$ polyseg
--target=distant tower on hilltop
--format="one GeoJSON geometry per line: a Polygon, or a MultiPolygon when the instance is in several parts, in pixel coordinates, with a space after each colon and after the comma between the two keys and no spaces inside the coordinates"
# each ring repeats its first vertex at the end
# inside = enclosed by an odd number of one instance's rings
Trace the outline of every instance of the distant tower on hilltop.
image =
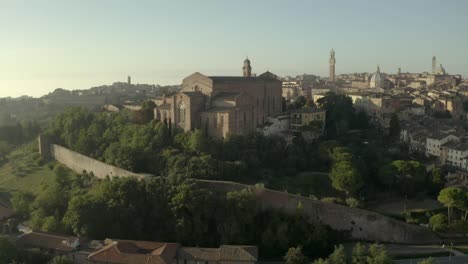
{"type": "Polygon", "coordinates": [[[242,70],[243,68],[243,76],[246,77],[251,77],[252,75],[252,69],[250,61],[247,56],[247,58],[244,60],[244,64],[242,70]]]}
{"type": "Polygon", "coordinates": [[[432,74],[437,74],[438,68],[437,69],[438,64],[437,66],[437,61],[436,56],[433,56],[432,61],[432,74]]]}
{"type": "Polygon", "coordinates": [[[131,76],[128,76],[127,78],[127,82],[130,86],[131,82],[131,76]]]}
{"type": "Polygon", "coordinates": [[[335,81],[335,62],[336,64],[335,55],[335,51],[332,49],[331,48],[330,54],[329,65],[330,63],[329,74],[329,81],[335,81]]]}
{"type": "Polygon", "coordinates": [[[401,75],[401,67],[399,67],[397,73],[399,75],[401,75]]]}

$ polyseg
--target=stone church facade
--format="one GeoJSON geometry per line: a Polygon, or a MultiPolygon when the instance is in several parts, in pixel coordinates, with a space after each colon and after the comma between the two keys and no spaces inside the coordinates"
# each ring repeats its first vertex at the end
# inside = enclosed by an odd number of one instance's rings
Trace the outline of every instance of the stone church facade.
{"type": "Polygon", "coordinates": [[[261,126],[267,121],[267,117],[278,114],[282,112],[282,84],[279,77],[269,72],[253,77],[251,73],[250,61],[246,58],[243,69],[243,76],[206,76],[197,72],[183,79],[182,86],[182,91],[172,96],[163,99],[162,103],[155,109],[154,118],[169,125],[172,131],[191,131],[195,129],[201,129],[207,131],[208,135],[213,137],[224,138],[229,134],[247,134],[255,131],[257,127],[261,126]]]}

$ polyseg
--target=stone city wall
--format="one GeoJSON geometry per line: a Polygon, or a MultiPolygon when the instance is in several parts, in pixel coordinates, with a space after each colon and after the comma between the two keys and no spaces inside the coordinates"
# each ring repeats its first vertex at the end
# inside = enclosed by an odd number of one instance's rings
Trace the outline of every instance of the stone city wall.
{"type": "Polygon", "coordinates": [[[55,144],[50,144],[50,156],[60,163],[64,165],[77,173],[83,173],[83,171],[89,172],[93,172],[94,176],[98,178],[105,178],[106,176],[113,177],[134,177],[141,178],[145,177],[144,175],[128,171],[105,163],[89,157],[55,144]]]}
{"type": "MultiPolygon", "coordinates": [[[[277,209],[292,213],[296,212],[299,204],[301,204],[303,213],[307,215],[311,223],[318,223],[330,226],[333,230],[345,231],[349,232],[352,238],[355,239],[376,242],[399,243],[436,243],[440,241],[439,237],[427,228],[415,225],[411,225],[383,215],[378,213],[331,203],[327,203],[296,195],[268,189],[261,186],[254,186],[231,182],[224,181],[194,180],[200,187],[223,192],[235,191],[250,188],[254,189],[262,209],[277,209]]],[[[83,171],[92,172],[97,178],[103,178],[107,176],[114,177],[130,177],[145,178],[145,175],[135,173],[115,167],[55,144],[50,144],[50,156],[62,164],[78,173],[82,173],[83,171]]],[[[45,146],[44,141],[42,141],[42,146],[45,146]]]]}
{"type": "Polygon", "coordinates": [[[330,226],[333,230],[348,231],[353,239],[375,242],[400,243],[436,243],[441,240],[437,235],[427,228],[415,225],[411,225],[406,223],[378,213],[331,203],[327,203],[301,196],[272,190],[266,188],[246,185],[232,182],[201,180],[195,180],[201,187],[224,192],[253,188],[261,205],[262,209],[266,209],[270,208],[283,210],[290,213],[297,212],[298,205],[301,204],[303,213],[307,215],[311,223],[318,223],[330,226]]]}

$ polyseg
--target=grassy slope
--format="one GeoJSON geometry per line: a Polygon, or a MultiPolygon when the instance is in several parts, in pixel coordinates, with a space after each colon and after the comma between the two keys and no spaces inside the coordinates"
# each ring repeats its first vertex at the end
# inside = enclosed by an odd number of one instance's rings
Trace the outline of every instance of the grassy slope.
{"type": "Polygon", "coordinates": [[[32,143],[21,146],[8,155],[8,161],[0,166],[0,192],[4,197],[8,197],[13,193],[19,191],[31,192],[31,193],[36,194],[41,193],[43,185],[51,182],[54,177],[53,171],[49,169],[48,164],[42,165],[38,165],[36,160],[39,158],[36,143],[32,141],[32,143]]]}

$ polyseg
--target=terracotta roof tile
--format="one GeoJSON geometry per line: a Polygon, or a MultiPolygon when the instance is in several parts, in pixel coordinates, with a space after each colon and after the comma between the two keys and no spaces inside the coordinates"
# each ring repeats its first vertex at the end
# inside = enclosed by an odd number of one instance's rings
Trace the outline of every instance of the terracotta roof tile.
{"type": "Polygon", "coordinates": [[[20,236],[17,242],[21,245],[29,247],[34,247],[53,250],[58,251],[69,252],[75,250],[77,245],[79,245],[79,239],[76,237],[59,235],[47,233],[37,232],[34,232],[20,236]],[[77,242],[78,242],[76,246],[72,245],[77,242]]]}

